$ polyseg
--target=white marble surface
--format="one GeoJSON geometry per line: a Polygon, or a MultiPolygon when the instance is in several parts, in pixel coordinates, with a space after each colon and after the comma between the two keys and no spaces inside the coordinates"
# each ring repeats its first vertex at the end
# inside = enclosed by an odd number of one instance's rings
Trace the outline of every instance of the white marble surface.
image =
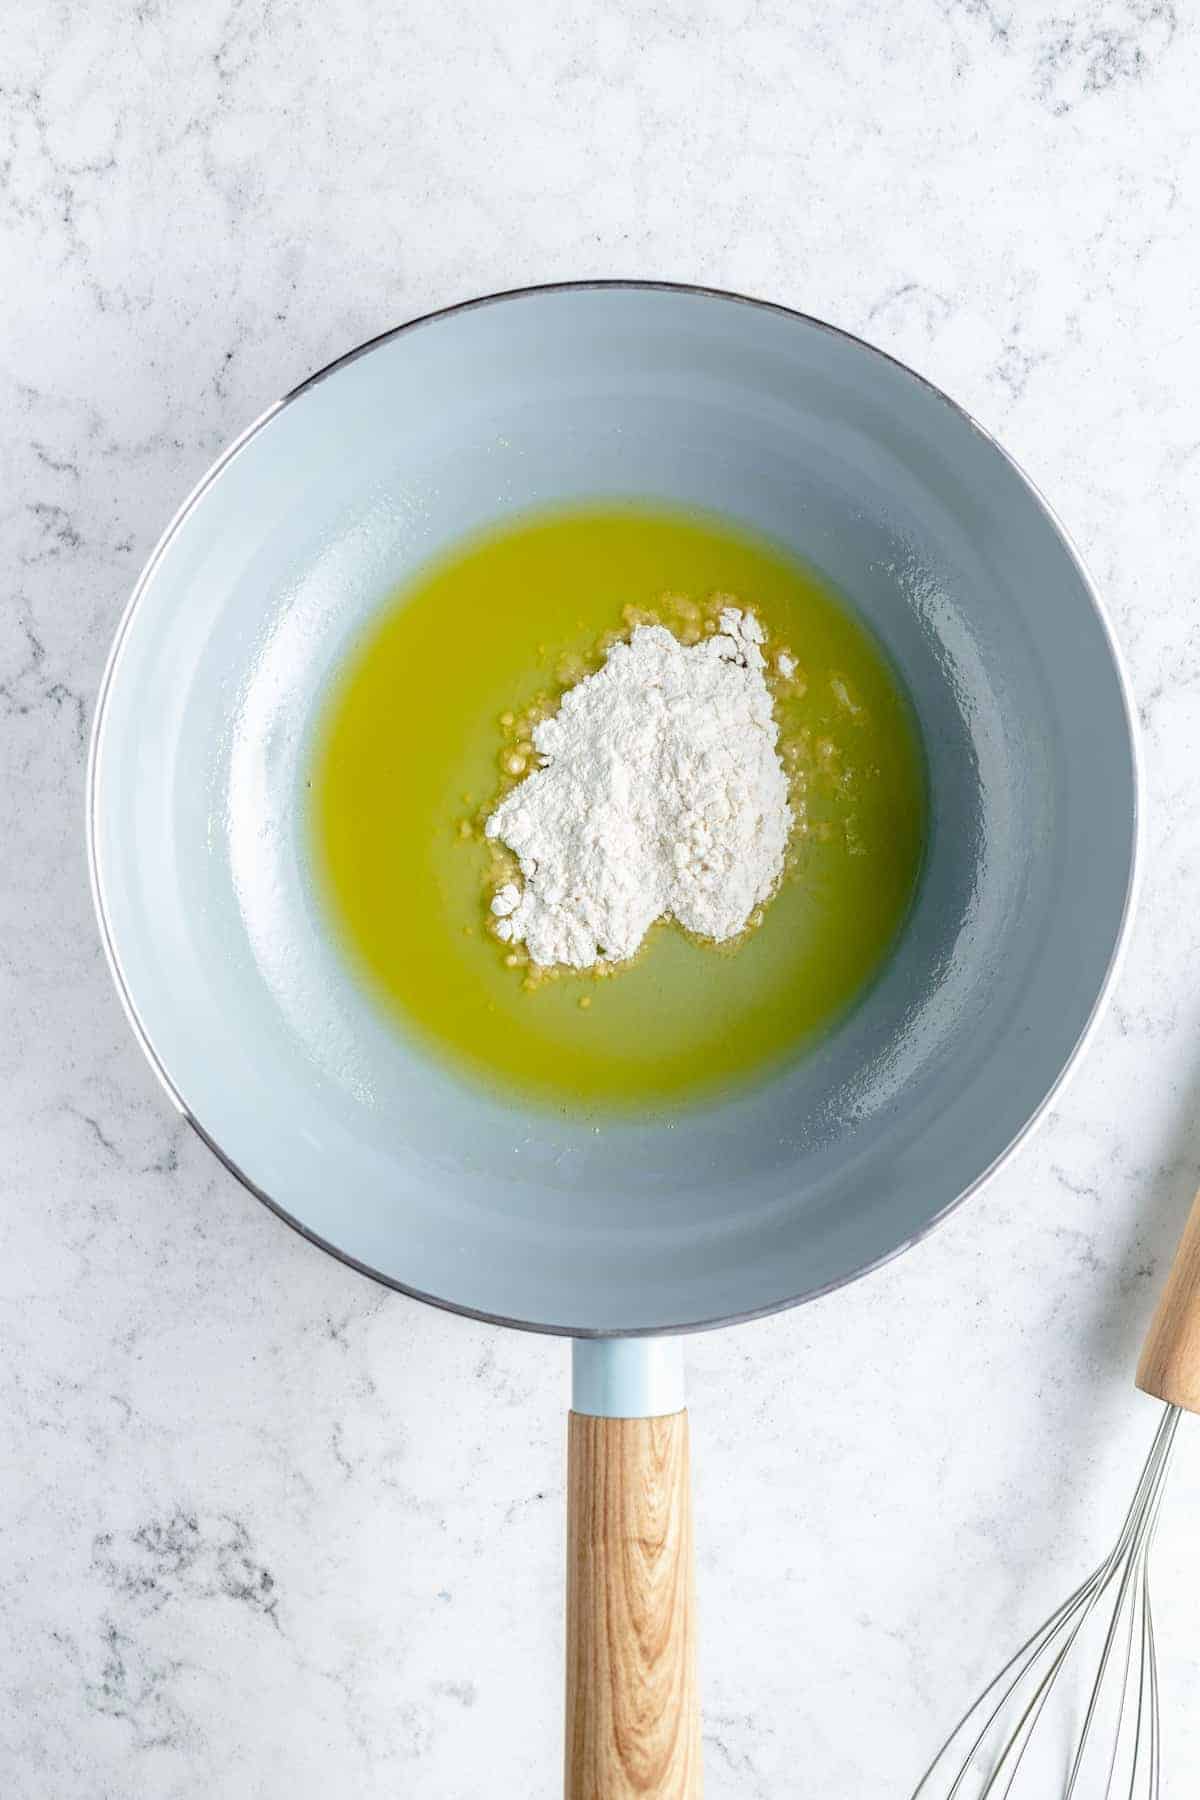
{"type": "MultiPolygon", "coordinates": [[[[457,1321],[377,1290],[297,1239],[236,1186],[170,1115],[109,991],[85,888],[81,795],[88,716],[107,643],[136,571],[176,503],[220,447],[269,400],[346,346],[429,306],[514,283],[599,273],[691,278],[776,297],[866,333],[947,387],[1002,436],[1067,517],[1107,594],[1131,664],[1145,726],[1148,827],[1143,906],[1114,1005],[1076,1082],[1032,1146],[928,1243],[855,1288],[799,1312],[691,1345],[709,1798],[903,1796],[957,1703],[1112,1536],[1154,1417],[1130,1383],[1140,1333],[1200,1171],[1200,819],[1195,772],[1200,743],[1200,433],[1195,244],[1200,223],[1200,18],[1169,0],[862,0],[838,7],[732,0],[310,5],[268,0],[186,6],[33,6],[7,20],[0,83],[0,536],[5,593],[0,625],[0,950],[5,1026],[0,1038],[0,1789],[8,1800],[551,1796],[558,1790],[563,1348],[457,1321]]],[[[1168,1796],[1192,1795],[1200,1752],[1200,1428],[1186,1421],[1158,1553],[1168,1796]]]]}

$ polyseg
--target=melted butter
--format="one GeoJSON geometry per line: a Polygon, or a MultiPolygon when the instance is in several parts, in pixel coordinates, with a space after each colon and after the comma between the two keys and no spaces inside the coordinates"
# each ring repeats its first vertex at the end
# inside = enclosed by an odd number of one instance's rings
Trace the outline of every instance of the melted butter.
{"type": "Polygon", "coordinates": [[[347,960],[401,1029],[468,1075],[529,1098],[588,1112],[686,1103],[769,1073],[834,1027],[879,972],[910,908],[921,861],[925,815],[923,762],[912,710],[879,646],[846,605],[813,571],[711,516],[673,515],[631,506],[532,518],[464,544],[395,595],[371,623],[330,692],[315,740],[309,835],[318,887],[347,960]],[[487,929],[496,868],[479,828],[501,793],[505,760],[526,710],[553,701],[596,662],[597,647],[640,617],[659,616],[682,634],[717,592],[757,611],[768,632],[775,710],[798,818],[787,873],[756,928],[727,948],[699,944],[668,922],[655,926],[638,956],[604,978],[566,973],[528,987],[528,972],[487,929]]]}

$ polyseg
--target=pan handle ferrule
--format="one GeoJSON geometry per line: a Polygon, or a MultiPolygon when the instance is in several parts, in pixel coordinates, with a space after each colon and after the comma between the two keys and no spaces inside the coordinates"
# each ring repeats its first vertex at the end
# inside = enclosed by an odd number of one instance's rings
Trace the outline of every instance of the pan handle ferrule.
{"type": "Polygon", "coordinates": [[[589,1416],[615,1418],[654,1418],[682,1411],[685,1405],[682,1347],[679,1338],[657,1337],[574,1339],[572,1347],[572,1411],[589,1416]]]}

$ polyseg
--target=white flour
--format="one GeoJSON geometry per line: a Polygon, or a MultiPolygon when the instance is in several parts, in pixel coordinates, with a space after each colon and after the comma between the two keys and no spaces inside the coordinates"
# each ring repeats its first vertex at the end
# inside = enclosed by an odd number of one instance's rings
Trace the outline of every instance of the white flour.
{"type": "Polygon", "coordinates": [[[485,831],[516,853],[525,884],[503,886],[491,902],[499,936],[526,945],[535,964],[581,967],[632,957],[653,921],[667,914],[700,936],[722,942],[738,934],[779,880],[792,819],[761,650],[763,631],[754,615],[729,606],[721,612],[718,633],[688,648],[662,626],[641,626],[609,652],[605,666],[565,693],[558,714],[535,727],[532,740],[543,765],[510,792],[489,817],[485,831]]]}

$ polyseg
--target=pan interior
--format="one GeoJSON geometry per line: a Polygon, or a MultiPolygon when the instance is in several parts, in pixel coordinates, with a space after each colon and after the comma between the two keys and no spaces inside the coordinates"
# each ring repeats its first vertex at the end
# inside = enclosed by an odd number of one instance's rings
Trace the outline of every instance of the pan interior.
{"type": "Polygon", "coordinates": [[[776,1307],[845,1279],[907,1244],[987,1171],[1046,1099],[1092,1015],[1123,926],[1134,849],[1135,773],[1127,708],[1108,637],[1079,566],[1037,498],[1003,455],[937,392],[861,344],[779,310],[688,290],[603,287],[538,291],[442,315],[391,337],[310,385],[264,423],[220,469],[168,536],[126,621],[98,719],[92,802],[97,895],[121,984],[154,1058],[180,1100],[229,1161],[305,1229],[388,1280],[465,1309],[549,1328],[596,1332],[674,1328],[776,1307]],[[318,702],[365,622],[410,573],[467,535],[523,512],[625,499],[719,514],[792,550],[852,599],[899,668],[918,713],[930,763],[926,874],[900,946],[866,1002],[800,1064],[721,1104],[660,1118],[595,1121],[521,1108],[426,1058],[393,1029],[345,970],[310,882],[301,790],[318,702]]]}

